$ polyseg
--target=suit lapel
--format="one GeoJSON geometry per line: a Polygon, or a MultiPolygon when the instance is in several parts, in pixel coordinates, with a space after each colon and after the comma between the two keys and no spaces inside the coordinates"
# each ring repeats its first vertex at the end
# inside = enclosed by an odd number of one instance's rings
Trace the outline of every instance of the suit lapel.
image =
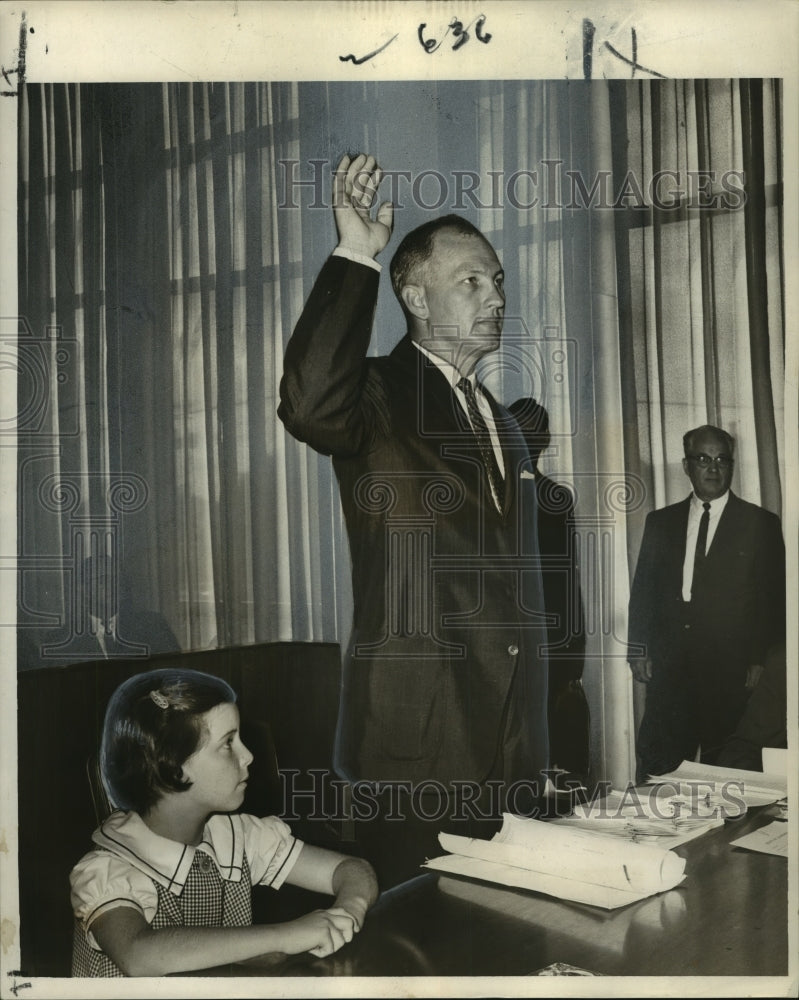
{"type": "Polygon", "coordinates": [[[413,388],[412,396],[417,400],[416,412],[411,416],[418,424],[418,430],[426,436],[464,442],[464,433],[471,433],[471,426],[452,388],[439,368],[414,345],[410,337],[406,335],[396,346],[391,355],[392,362],[399,366],[403,380],[413,388]]]}
{"type": "Polygon", "coordinates": [[[717,528],[707,552],[706,560],[716,562],[725,554],[731,552],[740,539],[741,531],[739,514],[740,510],[738,499],[730,490],[727,502],[721,515],[717,528]]]}
{"type": "Polygon", "coordinates": [[[679,577],[679,591],[682,592],[682,576],[686,553],[688,522],[690,509],[691,495],[689,494],[688,498],[674,506],[674,518],[673,537],[679,539],[679,544],[672,545],[669,550],[672,555],[674,571],[679,577]]]}
{"type": "MultiPolygon", "coordinates": [[[[455,392],[445,376],[434,363],[415,347],[410,337],[406,335],[397,345],[391,355],[392,361],[401,366],[405,378],[420,386],[417,396],[419,403],[418,416],[424,433],[448,443],[464,445],[479,458],[479,449],[469,420],[455,392]]],[[[501,447],[505,472],[504,504],[501,513],[504,519],[516,503],[518,489],[517,478],[525,461],[529,461],[529,455],[520,430],[516,422],[483,386],[483,391],[491,407],[501,447]]]]}

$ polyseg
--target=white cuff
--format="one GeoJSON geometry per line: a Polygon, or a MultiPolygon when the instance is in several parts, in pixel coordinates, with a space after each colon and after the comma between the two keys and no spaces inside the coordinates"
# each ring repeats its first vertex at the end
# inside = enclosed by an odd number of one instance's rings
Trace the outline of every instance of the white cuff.
{"type": "Polygon", "coordinates": [[[334,249],[332,255],[344,257],[354,262],[363,264],[372,268],[380,272],[382,269],[381,265],[373,258],[367,255],[340,245],[334,249]]]}

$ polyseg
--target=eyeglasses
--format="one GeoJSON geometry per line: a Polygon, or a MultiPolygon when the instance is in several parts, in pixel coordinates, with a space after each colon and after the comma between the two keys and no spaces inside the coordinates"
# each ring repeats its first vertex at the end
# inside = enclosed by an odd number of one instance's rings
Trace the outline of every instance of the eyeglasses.
{"type": "Polygon", "coordinates": [[[712,457],[703,453],[687,455],[688,460],[693,462],[701,468],[707,468],[714,464],[722,468],[730,468],[733,464],[734,460],[731,456],[723,454],[712,457]]]}

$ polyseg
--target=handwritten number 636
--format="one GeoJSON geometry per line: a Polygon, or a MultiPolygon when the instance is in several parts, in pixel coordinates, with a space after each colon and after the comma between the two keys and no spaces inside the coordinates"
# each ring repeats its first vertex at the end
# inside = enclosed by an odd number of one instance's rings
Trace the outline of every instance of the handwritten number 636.
{"type": "Polygon", "coordinates": [[[486,45],[492,37],[490,33],[483,33],[483,27],[487,18],[481,14],[465,28],[463,22],[456,18],[452,19],[441,41],[431,38],[425,39],[423,30],[427,27],[427,23],[420,23],[418,30],[418,36],[420,43],[428,54],[437,50],[451,32],[456,41],[452,46],[453,51],[463,46],[470,38],[469,30],[474,27],[475,37],[486,45]]]}

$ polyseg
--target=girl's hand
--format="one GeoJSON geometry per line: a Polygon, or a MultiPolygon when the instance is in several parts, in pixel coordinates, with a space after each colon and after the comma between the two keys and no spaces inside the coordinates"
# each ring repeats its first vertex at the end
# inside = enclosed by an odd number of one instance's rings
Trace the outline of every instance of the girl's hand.
{"type": "Polygon", "coordinates": [[[351,940],[358,929],[354,917],[343,908],[335,907],[325,910],[317,910],[286,925],[287,945],[285,951],[291,955],[307,951],[318,957],[324,957],[333,953],[351,940]]]}
{"type": "Polygon", "coordinates": [[[353,919],[356,934],[362,929],[370,903],[364,898],[357,894],[340,894],[336,899],[334,904],[330,909],[344,912],[350,915],[353,919]]]}

